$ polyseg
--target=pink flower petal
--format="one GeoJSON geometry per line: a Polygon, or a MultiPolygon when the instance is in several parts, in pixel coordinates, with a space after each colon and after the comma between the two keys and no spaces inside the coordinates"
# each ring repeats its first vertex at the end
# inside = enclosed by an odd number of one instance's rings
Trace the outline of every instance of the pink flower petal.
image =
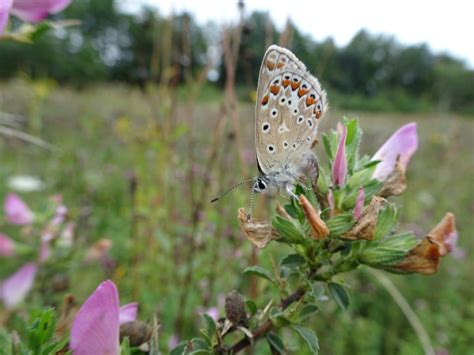
{"type": "Polygon", "coordinates": [[[39,255],[39,262],[42,263],[44,262],[50,257],[51,253],[51,249],[50,242],[53,238],[54,237],[50,234],[45,234],[41,236],[40,248],[39,255]]]}
{"type": "Polygon", "coordinates": [[[17,195],[13,193],[9,193],[5,199],[4,203],[4,207],[6,218],[9,222],[13,224],[20,225],[31,224],[34,217],[33,212],[29,208],[17,195]]]}
{"type": "Polygon", "coordinates": [[[117,288],[112,281],[108,280],[101,283],[88,299],[84,302],[76,316],[71,329],[70,346],[73,355],[107,354],[111,354],[115,355],[119,353],[119,300],[117,288]]]}
{"type": "Polygon", "coordinates": [[[5,280],[0,286],[0,297],[5,305],[8,309],[14,308],[17,304],[21,303],[31,289],[33,285],[34,279],[37,271],[37,267],[35,263],[28,263],[15,272],[15,273],[5,280]]]}
{"type": "Polygon", "coordinates": [[[133,302],[120,307],[119,314],[119,323],[122,324],[135,321],[137,317],[138,306],[138,302],[133,302]]]}
{"type": "Polygon", "coordinates": [[[212,307],[208,309],[204,312],[207,314],[215,321],[217,321],[219,318],[219,311],[217,307],[212,307]]]}
{"type": "Polygon", "coordinates": [[[342,125],[342,132],[335,158],[333,164],[332,170],[333,182],[335,186],[339,186],[344,184],[346,178],[347,170],[347,164],[345,151],[345,147],[347,132],[347,127],[344,125],[342,125]]]}
{"type": "Polygon", "coordinates": [[[1,0],[0,3],[0,34],[2,34],[8,22],[10,10],[13,2],[13,0],[1,0]]]}
{"type": "Polygon", "coordinates": [[[15,243],[9,237],[4,234],[0,234],[0,256],[6,257],[13,256],[15,253],[15,243]]]}
{"type": "Polygon", "coordinates": [[[33,22],[38,22],[44,19],[50,14],[58,13],[68,6],[71,0],[15,0],[11,9],[11,13],[18,17],[24,21],[33,22]]]}
{"type": "Polygon", "coordinates": [[[416,152],[418,145],[417,127],[415,123],[410,123],[403,126],[394,133],[380,148],[373,157],[372,160],[382,160],[376,167],[376,168],[372,177],[383,182],[393,170],[398,156],[400,156],[400,162],[403,168],[406,169],[412,155],[416,152]]]}
{"type": "Polygon", "coordinates": [[[360,187],[358,191],[358,193],[354,210],[353,211],[353,216],[355,220],[359,220],[362,214],[363,209],[364,207],[365,191],[363,187],[360,187]]]}

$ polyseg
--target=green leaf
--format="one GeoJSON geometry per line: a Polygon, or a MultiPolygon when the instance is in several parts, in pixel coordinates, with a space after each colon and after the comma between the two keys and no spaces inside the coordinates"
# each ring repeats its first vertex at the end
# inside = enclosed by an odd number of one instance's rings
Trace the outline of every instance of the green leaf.
{"type": "Polygon", "coordinates": [[[215,341],[216,335],[216,331],[217,327],[214,321],[214,319],[207,314],[203,314],[202,316],[204,323],[204,328],[201,329],[201,332],[205,338],[209,346],[213,346],[215,341]]]}
{"type": "Polygon", "coordinates": [[[299,229],[291,222],[278,216],[273,218],[272,223],[273,227],[277,230],[281,237],[283,238],[291,244],[301,244],[305,241],[305,237],[299,229]]]}
{"type": "Polygon", "coordinates": [[[54,334],[56,323],[56,319],[54,311],[52,308],[47,308],[49,309],[43,310],[33,311],[31,316],[34,320],[27,330],[27,334],[28,344],[31,349],[41,349],[45,345],[49,343],[52,338],[54,334]]]}
{"type": "Polygon", "coordinates": [[[131,348],[130,346],[129,337],[125,337],[120,345],[120,354],[123,355],[130,355],[131,353],[131,348]]]}
{"type": "Polygon", "coordinates": [[[346,146],[346,154],[348,165],[349,171],[353,171],[357,161],[358,157],[358,152],[361,138],[362,134],[362,131],[359,126],[358,119],[355,118],[350,120],[348,119],[344,119],[344,123],[347,127],[346,146]]]}
{"type": "Polygon", "coordinates": [[[327,296],[323,293],[325,293],[325,289],[322,284],[323,283],[317,282],[311,282],[309,283],[311,291],[310,293],[313,297],[315,301],[322,301],[324,297],[324,300],[327,300],[327,296]]]}
{"type": "Polygon", "coordinates": [[[330,237],[337,237],[342,235],[351,229],[355,222],[354,222],[353,218],[352,213],[344,213],[336,216],[326,221],[326,224],[330,231],[330,237]]]}
{"type": "Polygon", "coordinates": [[[398,212],[395,205],[389,204],[381,211],[379,211],[376,228],[374,234],[374,240],[379,240],[385,237],[394,227],[397,221],[398,217],[398,212]]]}
{"type": "Polygon", "coordinates": [[[299,314],[299,317],[300,321],[306,320],[308,318],[319,310],[319,308],[314,304],[306,304],[301,310],[299,314]]]}
{"type": "Polygon", "coordinates": [[[295,330],[305,341],[310,349],[311,353],[316,354],[318,353],[319,348],[319,344],[318,339],[314,331],[310,329],[300,325],[293,325],[291,328],[295,330]]]}
{"type": "Polygon", "coordinates": [[[201,338],[193,338],[191,341],[192,350],[188,353],[191,354],[197,355],[200,354],[211,354],[213,353],[207,341],[201,338]]]}
{"type": "Polygon", "coordinates": [[[245,304],[250,313],[253,315],[257,313],[258,309],[255,303],[251,300],[247,300],[246,299],[245,304]]]}
{"type": "Polygon", "coordinates": [[[415,236],[411,233],[406,233],[404,234],[396,235],[387,237],[386,239],[379,242],[373,241],[365,248],[357,254],[357,260],[361,263],[376,268],[380,268],[384,269],[401,261],[418,242],[415,236]]]}
{"type": "Polygon", "coordinates": [[[305,258],[302,256],[298,254],[290,254],[281,259],[280,264],[281,267],[294,268],[299,267],[305,264],[306,262],[305,258]]]}
{"type": "Polygon", "coordinates": [[[279,336],[273,332],[269,332],[266,336],[267,341],[272,349],[274,349],[280,353],[282,354],[286,353],[285,345],[279,336]]]}
{"type": "Polygon", "coordinates": [[[317,183],[318,188],[321,193],[326,194],[329,189],[330,184],[331,186],[331,180],[330,175],[324,167],[320,166],[319,169],[319,175],[317,183]]]}
{"type": "Polygon", "coordinates": [[[258,266],[249,266],[244,269],[243,274],[248,275],[255,275],[262,278],[266,279],[271,282],[276,283],[276,282],[272,274],[267,270],[262,267],[258,266]]]}
{"type": "Polygon", "coordinates": [[[291,204],[286,204],[284,207],[285,211],[293,218],[298,218],[297,212],[295,206],[291,204]]]}
{"type": "Polygon", "coordinates": [[[349,295],[345,288],[339,284],[338,283],[330,282],[328,285],[329,290],[338,305],[344,310],[346,310],[350,304],[350,300],[349,295]]]}
{"type": "Polygon", "coordinates": [[[290,319],[287,318],[284,312],[279,309],[275,308],[271,308],[269,316],[273,323],[276,327],[282,327],[287,326],[292,323],[290,319]]]}
{"type": "Polygon", "coordinates": [[[180,342],[176,347],[171,350],[170,355],[185,355],[189,342],[187,341],[182,341],[184,342],[180,342]]]}

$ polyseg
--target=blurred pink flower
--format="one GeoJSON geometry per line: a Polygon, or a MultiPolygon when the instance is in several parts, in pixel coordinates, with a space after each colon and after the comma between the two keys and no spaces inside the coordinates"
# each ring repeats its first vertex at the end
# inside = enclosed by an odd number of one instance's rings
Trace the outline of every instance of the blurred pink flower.
{"type": "Polygon", "coordinates": [[[138,303],[130,303],[120,308],[118,291],[116,286],[112,281],[108,280],[101,283],[83,304],[76,316],[71,329],[70,346],[73,355],[104,354],[118,354],[120,346],[119,339],[120,324],[136,320],[137,309],[138,303]]]}
{"type": "Polygon", "coordinates": [[[219,318],[219,311],[217,307],[212,307],[208,309],[203,312],[207,314],[215,321],[217,321],[219,318]]]}
{"type": "Polygon", "coordinates": [[[53,234],[47,233],[41,236],[39,255],[38,260],[39,258],[39,263],[43,263],[44,262],[50,257],[51,253],[51,248],[50,243],[53,238],[53,234]]]}
{"type": "Polygon", "coordinates": [[[44,19],[50,14],[54,14],[60,12],[70,4],[71,0],[2,0],[0,3],[0,33],[3,31],[8,21],[9,15],[10,13],[18,17],[24,21],[31,22],[39,22],[44,19]]]}
{"type": "Polygon", "coordinates": [[[346,178],[347,172],[347,164],[345,151],[345,147],[347,132],[347,127],[344,125],[342,125],[342,131],[338,147],[335,158],[333,164],[332,170],[333,184],[336,186],[340,186],[344,184],[346,178]]]}
{"type": "Polygon", "coordinates": [[[15,253],[15,245],[14,241],[4,234],[0,233],[0,256],[9,257],[9,256],[13,256],[15,253]]]}
{"type": "Polygon", "coordinates": [[[373,156],[372,160],[380,160],[381,162],[377,165],[372,177],[380,181],[385,181],[394,168],[396,163],[397,157],[400,157],[400,163],[405,171],[412,155],[416,152],[418,145],[417,127],[415,122],[404,125],[398,129],[380,148],[373,156]]]}
{"type": "Polygon", "coordinates": [[[4,203],[4,208],[6,216],[7,221],[12,224],[21,225],[31,224],[34,218],[34,214],[25,203],[23,200],[13,193],[9,193],[6,197],[4,203]]]}
{"type": "Polygon", "coordinates": [[[0,284],[0,298],[3,302],[6,308],[10,309],[15,307],[18,304],[22,302],[32,287],[37,270],[37,267],[35,263],[28,263],[23,266],[12,275],[0,284]]]}
{"type": "Polygon", "coordinates": [[[353,217],[356,221],[360,219],[364,207],[365,191],[363,187],[359,187],[358,193],[355,206],[353,212],[353,217]]]}
{"type": "Polygon", "coordinates": [[[138,308],[138,304],[137,302],[133,302],[120,307],[119,312],[119,323],[122,324],[135,321],[137,317],[138,308]]]}
{"type": "Polygon", "coordinates": [[[179,337],[175,334],[173,334],[170,338],[168,342],[168,346],[170,350],[173,349],[178,345],[179,341],[179,337]]]}

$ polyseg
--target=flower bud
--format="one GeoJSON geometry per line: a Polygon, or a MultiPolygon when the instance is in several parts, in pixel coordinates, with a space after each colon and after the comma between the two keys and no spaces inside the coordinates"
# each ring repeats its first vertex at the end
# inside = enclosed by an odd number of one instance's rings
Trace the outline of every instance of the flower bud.
{"type": "Polygon", "coordinates": [[[305,216],[308,221],[310,226],[313,239],[322,240],[326,238],[329,234],[329,230],[327,226],[324,221],[320,218],[319,214],[310,203],[304,195],[300,195],[299,202],[303,209],[305,216]]]}
{"type": "Polygon", "coordinates": [[[263,248],[272,240],[277,238],[278,234],[276,230],[267,222],[250,218],[241,207],[238,211],[238,217],[241,228],[248,240],[258,248],[263,248]]]}
{"type": "Polygon", "coordinates": [[[245,311],[245,304],[243,298],[237,291],[233,290],[226,296],[225,301],[225,310],[226,318],[230,321],[235,325],[237,325],[245,323],[247,317],[245,311]]]}
{"type": "Polygon", "coordinates": [[[347,132],[347,127],[344,125],[342,125],[342,130],[337,151],[333,163],[332,170],[333,184],[336,186],[340,186],[344,184],[346,179],[347,171],[347,163],[345,149],[346,140],[347,132]]]}
{"type": "Polygon", "coordinates": [[[152,333],[152,327],[143,321],[135,320],[136,321],[124,323],[120,327],[120,339],[121,341],[124,337],[128,337],[131,346],[139,346],[149,341],[151,337],[152,333]]]}
{"type": "Polygon", "coordinates": [[[377,222],[378,214],[381,208],[386,205],[387,201],[380,197],[375,196],[371,201],[369,205],[364,210],[358,221],[348,232],[344,234],[341,238],[355,240],[365,239],[366,240],[372,240],[375,232],[377,222]]]}
{"type": "Polygon", "coordinates": [[[353,216],[354,220],[358,221],[361,218],[363,209],[364,208],[365,192],[364,188],[362,186],[360,187],[359,188],[358,193],[355,205],[353,212],[353,216]]]}

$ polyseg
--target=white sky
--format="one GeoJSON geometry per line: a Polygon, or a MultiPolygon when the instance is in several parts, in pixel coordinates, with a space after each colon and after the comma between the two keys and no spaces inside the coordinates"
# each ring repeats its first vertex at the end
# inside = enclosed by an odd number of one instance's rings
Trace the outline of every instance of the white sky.
{"type": "MultiPolygon", "coordinates": [[[[394,35],[399,42],[405,44],[418,44],[424,42],[435,52],[447,52],[465,61],[470,68],[474,68],[474,1],[464,0],[431,1],[423,0],[398,0],[394,1],[358,0],[353,1],[331,0],[322,1],[314,0],[245,0],[247,14],[254,10],[268,11],[279,29],[283,28],[288,16],[303,33],[308,33],[319,41],[331,36],[339,46],[345,45],[362,27],[372,33],[394,35]]],[[[157,7],[161,14],[167,15],[172,12],[185,9],[191,12],[200,24],[213,20],[219,23],[235,21],[237,17],[237,0],[122,0],[124,7],[133,11],[145,4],[157,7]]]]}

